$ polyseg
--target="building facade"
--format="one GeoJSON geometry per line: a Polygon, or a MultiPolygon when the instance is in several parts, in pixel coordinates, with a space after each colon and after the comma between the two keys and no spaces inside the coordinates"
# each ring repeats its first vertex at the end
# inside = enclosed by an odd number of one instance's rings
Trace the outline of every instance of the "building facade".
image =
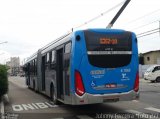
{"type": "Polygon", "coordinates": [[[10,61],[6,62],[6,65],[9,66],[10,69],[9,69],[8,73],[12,75],[17,75],[20,71],[20,58],[18,57],[12,57],[11,56],[10,61]]]}
{"type": "Polygon", "coordinates": [[[152,51],[144,53],[143,54],[144,65],[149,65],[156,64],[160,64],[160,50],[155,50],[157,51],[152,51]]]}
{"type": "Polygon", "coordinates": [[[140,78],[143,78],[145,71],[151,66],[159,64],[160,66],[160,50],[155,50],[157,51],[151,51],[141,54],[139,54],[139,64],[140,62],[139,69],[139,74],[140,78]]]}

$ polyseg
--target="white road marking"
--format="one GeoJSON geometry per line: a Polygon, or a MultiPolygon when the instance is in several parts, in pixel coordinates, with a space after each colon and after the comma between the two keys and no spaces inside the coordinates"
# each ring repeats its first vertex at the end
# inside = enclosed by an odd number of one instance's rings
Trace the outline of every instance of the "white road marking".
{"type": "Polygon", "coordinates": [[[26,110],[35,110],[40,109],[53,108],[58,107],[58,105],[54,105],[49,103],[50,102],[38,102],[38,103],[24,104],[20,104],[12,105],[13,112],[14,111],[18,111],[18,112],[26,110]]]}
{"type": "Polygon", "coordinates": [[[158,112],[160,113],[160,109],[152,107],[144,108],[147,110],[158,112]]]}
{"type": "Polygon", "coordinates": [[[78,115],[77,117],[80,119],[93,119],[93,118],[86,115],[78,115]]]}

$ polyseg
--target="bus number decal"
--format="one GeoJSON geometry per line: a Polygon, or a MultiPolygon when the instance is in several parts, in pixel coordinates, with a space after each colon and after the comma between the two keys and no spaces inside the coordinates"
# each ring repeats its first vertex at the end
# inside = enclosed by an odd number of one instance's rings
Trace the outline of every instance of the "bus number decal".
{"type": "Polygon", "coordinates": [[[121,72],[126,72],[124,73],[130,72],[131,72],[131,71],[130,67],[129,69],[121,69],[121,72]]]}
{"type": "Polygon", "coordinates": [[[93,78],[102,78],[104,76],[105,72],[105,70],[93,70],[89,73],[91,74],[93,78]]]}

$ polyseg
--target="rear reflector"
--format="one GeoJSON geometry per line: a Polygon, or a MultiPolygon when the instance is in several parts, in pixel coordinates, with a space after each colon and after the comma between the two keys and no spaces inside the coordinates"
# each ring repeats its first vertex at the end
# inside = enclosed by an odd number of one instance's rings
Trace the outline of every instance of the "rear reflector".
{"type": "Polygon", "coordinates": [[[137,72],[135,82],[134,87],[134,91],[137,92],[138,92],[139,88],[139,72],[137,72]]]}
{"type": "Polygon", "coordinates": [[[85,92],[85,91],[82,79],[80,72],[76,71],[75,72],[75,90],[77,95],[82,96],[85,92]]]}

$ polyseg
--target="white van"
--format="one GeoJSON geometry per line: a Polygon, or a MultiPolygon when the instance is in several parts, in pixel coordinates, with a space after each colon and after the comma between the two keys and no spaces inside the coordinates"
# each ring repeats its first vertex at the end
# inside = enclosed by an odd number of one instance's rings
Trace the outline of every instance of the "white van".
{"type": "Polygon", "coordinates": [[[160,65],[156,65],[149,67],[145,73],[144,74],[144,79],[146,80],[150,80],[152,82],[160,82],[160,65]]]}

